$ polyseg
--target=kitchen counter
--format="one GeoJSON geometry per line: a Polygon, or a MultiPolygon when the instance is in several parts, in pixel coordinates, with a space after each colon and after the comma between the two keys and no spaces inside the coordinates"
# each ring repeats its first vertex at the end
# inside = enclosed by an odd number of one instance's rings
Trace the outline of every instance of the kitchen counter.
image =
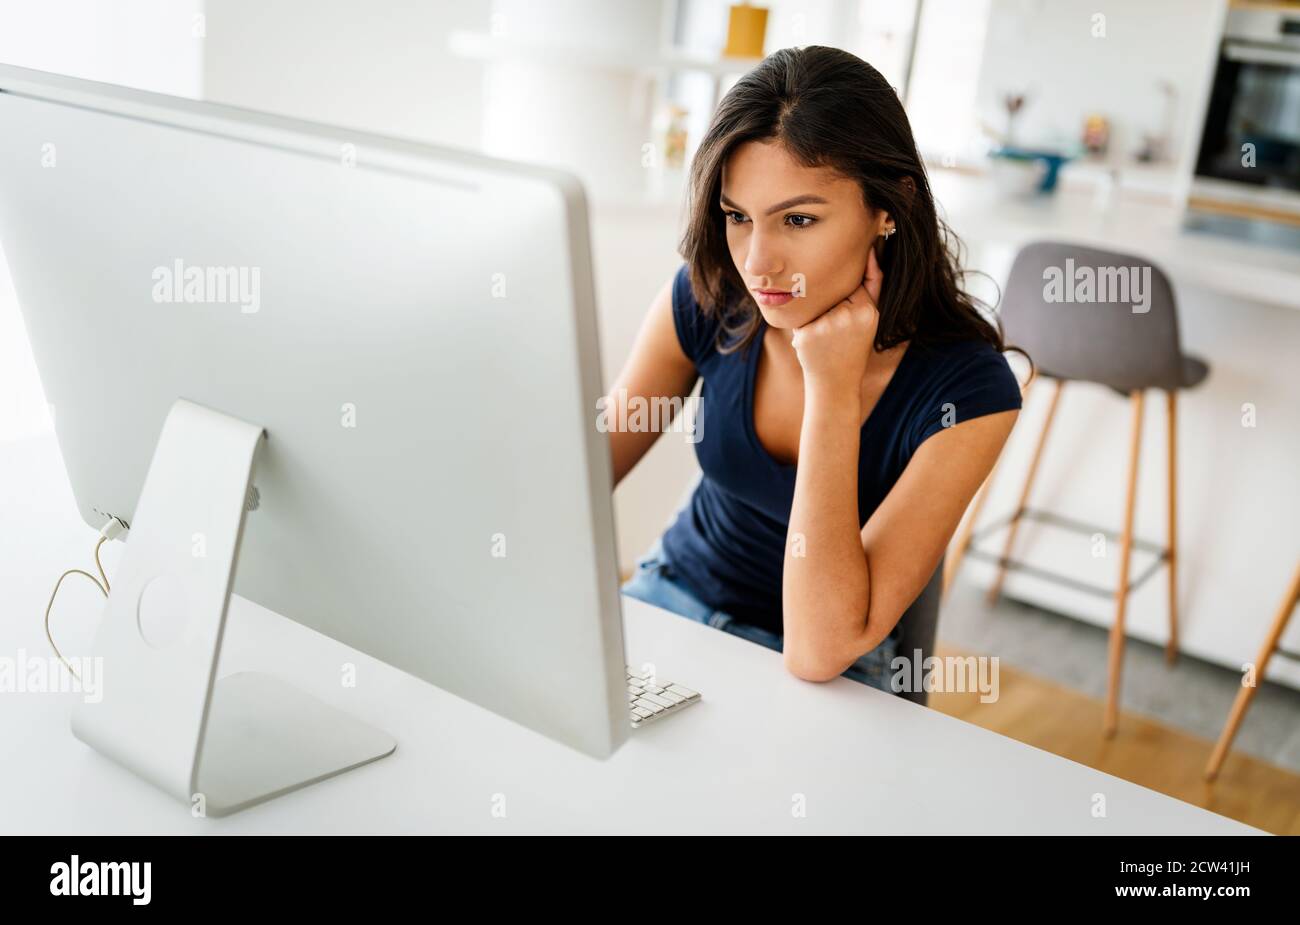
{"type": "Polygon", "coordinates": [[[1142,255],[1162,267],[1178,284],[1201,287],[1208,292],[1300,310],[1300,250],[1267,247],[1232,238],[1182,228],[1184,209],[1159,196],[1115,189],[1108,196],[1082,186],[1062,186],[1055,193],[1033,198],[1014,198],[1001,195],[988,177],[931,168],[930,175],[932,189],[943,215],[961,236],[1015,247],[1045,237],[1142,255]]]}

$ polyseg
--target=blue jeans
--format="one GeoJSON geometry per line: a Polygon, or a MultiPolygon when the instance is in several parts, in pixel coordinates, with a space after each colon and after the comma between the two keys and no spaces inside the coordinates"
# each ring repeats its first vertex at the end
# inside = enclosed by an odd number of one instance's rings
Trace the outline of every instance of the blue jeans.
{"type": "MultiPolygon", "coordinates": [[[[661,541],[657,540],[649,551],[638,560],[636,573],[620,588],[623,594],[778,651],[783,651],[783,636],[761,627],[738,620],[730,614],[712,607],[699,599],[684,583],[663,557],[661,541]]],[[[863,655],[844,671],[842,676],[891,693],[892,662],[901,636],[901,626],[895,626],[891,634],[874,649],[863,655]]]]}

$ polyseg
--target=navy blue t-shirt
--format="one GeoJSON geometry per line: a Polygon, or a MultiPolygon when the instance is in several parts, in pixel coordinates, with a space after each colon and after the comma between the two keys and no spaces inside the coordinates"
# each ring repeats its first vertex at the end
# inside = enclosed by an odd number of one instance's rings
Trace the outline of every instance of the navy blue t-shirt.
{"type": "MultiPolygon", "coordinates": [[[[764,449],[753,426],[753,388],[766,322],[747,349],[719,355],[714,344],[720,323],[705,316],[694,297],[684,264],[674,280],[672,302],[677,334],[685,354],[692,359],[702,379],[695,449],[703,475],[689,501],[662,537],[663,557],[691,590],[708,605],[776,633],[782,633],[782,573],[797,467],[779,462],[764,449]]],[[[894,373],[860,432],[858,508],[862,527],[899,478],[920,443],[943,427],[945,410],[951,410],[951,423],[1021,407],[1020,387],[1005,357],[986,341],[971,340],[925,348],[910,342],[894,373]]]]}

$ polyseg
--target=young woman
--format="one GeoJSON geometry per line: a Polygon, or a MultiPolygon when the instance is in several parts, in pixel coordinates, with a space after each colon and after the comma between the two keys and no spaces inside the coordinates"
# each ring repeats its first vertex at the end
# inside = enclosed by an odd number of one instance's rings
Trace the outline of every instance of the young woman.
{"type": "MultiPolygon", "coordinates": [[[[992,467],[1019,414],[1021,390],[1005,358],[1002,335],[958,285],[960,270],[940,223],[904,109],[891,85],[870,65],[842,49],[814,46],[776,51],[740,80],[724,97],[691,164],[688,225],[680,246],[685,263],[655,298],[611,395],[685,399],[702,377],[696,450],[703,476],[676,520],[643,558],[622,593],[782,651],[786,669],[802,679],[821,682],[842,675],[888,690],[901,617],[930,579],[969,502],[992,467]]],[[[610,433],[615,485],[634,467],[659,434],[627,431],[610,433]]]]}

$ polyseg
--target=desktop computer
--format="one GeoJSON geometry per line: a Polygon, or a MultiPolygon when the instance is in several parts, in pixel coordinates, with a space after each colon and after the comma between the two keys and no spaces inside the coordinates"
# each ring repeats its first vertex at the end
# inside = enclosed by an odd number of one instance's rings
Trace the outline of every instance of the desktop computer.
{"type": "Polygon", "coordinates": [[[103,661],[103,699],[74,707],[72,731],[94,748],[184,801],[203,793],[209,814],[230,812],[386,756],[397,744],[385,732],[265,674],[217,675],[230,594],[244,597],[589,755],[608,758],[638,721],[678,711],[699,696],[681,688],[653,695],[659,711],[628,711],[656,683],[628,672],[622,631],[607,438],[595,426],[601,380],[585,200],[579,183],[564,171],[0,65],[0,234],[80,515],[93,528],[125,529],[126,544],[93,647],[103,661]]]}

